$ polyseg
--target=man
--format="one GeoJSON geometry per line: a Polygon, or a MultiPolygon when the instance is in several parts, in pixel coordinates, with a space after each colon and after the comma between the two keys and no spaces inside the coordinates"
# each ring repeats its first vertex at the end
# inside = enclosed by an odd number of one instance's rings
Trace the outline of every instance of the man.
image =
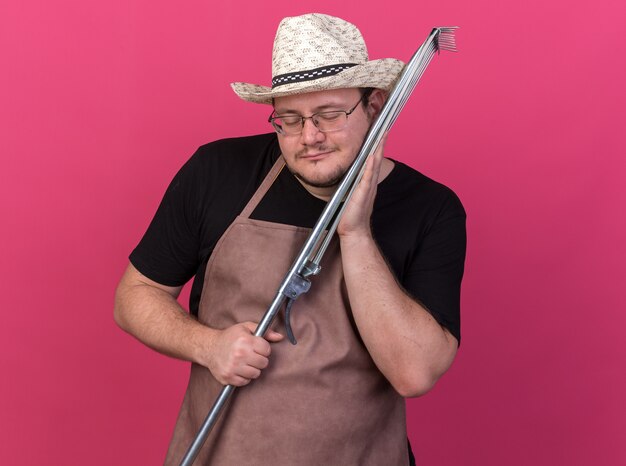
{"type": "Polygon", "coordinates": [[[130,256],[131,262],[117,289],[115,315],[119,325],[144,343],[165,354],[193,362],[189,383],[165,464],[178,464],[224,383],[242,386],[258,380],[237,392],[200,453],[196,464],[349,465],[409,465],[404,399],[426,393],[453,362],[459,341],[459,291],[465,251],[465,212],[453,192],[400,163],[383,157],[383,147],[371,155],[364,175],[346,209],[310,292],[296,300],[291,321],[299,344],[292,346],[283,337],[284,319],[282,315],[263,339],[252,334],[293,260],[341,178],[355,158],[367,132],[403,65],[395,59],[369,60],[361,34],[355,26],[340,19],[316,13],[282,20],[274,42],[272,88],[236,82],[233,90],[246,101],[274,105],[270,120],[276,133],[219,141],[201,147],[174,178],[144,238],[130,256]],[[195,274],[188,314],[175,302],[182,286],[195,274]]]}

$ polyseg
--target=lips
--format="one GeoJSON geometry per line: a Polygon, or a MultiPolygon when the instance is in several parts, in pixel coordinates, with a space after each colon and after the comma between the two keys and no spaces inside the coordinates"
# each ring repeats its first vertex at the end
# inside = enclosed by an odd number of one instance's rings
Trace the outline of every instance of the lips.
{"type": "Polygon", "coordinates": [[[320,160],[325,158],[332,154],[332,151],[329,151],[325,152],[309,153],[301,155],[301,158],[308,160],[320,160]]]}

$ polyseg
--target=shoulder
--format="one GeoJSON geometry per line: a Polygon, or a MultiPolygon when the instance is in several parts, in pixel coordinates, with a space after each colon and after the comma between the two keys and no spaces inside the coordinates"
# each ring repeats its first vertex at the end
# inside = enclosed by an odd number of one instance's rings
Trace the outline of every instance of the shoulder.
{"type": "Polygon", "coordinates": [[[465,210],[459,198],[453,190],[441,183],[434,180],[403,163],[394,160],[395,167],[387,178],[380,183],[379,192],[381,199],[381,207],[387,207],[395,210],[401,206],[409,212],[419,212],[422,219],[443,217],[465,217],[465,210]]]}
{"type": "Polygon", "coordinates": [[[233,171],[248,167],[266,159],[277,159],[279,151],[278,142],[275,133],[265,134],[235,138],[220,139],[200,146],[188,162],[194,169],[212,168],[233,171]]]}
{"type": "Polygon", "coordinates": [[[237,186],[245,185],[248,180],[257,178],[267,171],[278,157],[280,152],[277,140],[274,133],[217,140],[200,146],[186,163],[181,167],[171,187],[187,186],[189,189],[216,190],[237,186]]]}
{"type": "Polygon", "coordinates": [[[198,152],[205,154],[229,154],[233,156],[244,156],[254,152],[259,153],[277,146],[277,138],[275,133],[264,133],[266,134],[255,135],[233,138],[226,138],[214,141],[200,146],[198,152]]]}

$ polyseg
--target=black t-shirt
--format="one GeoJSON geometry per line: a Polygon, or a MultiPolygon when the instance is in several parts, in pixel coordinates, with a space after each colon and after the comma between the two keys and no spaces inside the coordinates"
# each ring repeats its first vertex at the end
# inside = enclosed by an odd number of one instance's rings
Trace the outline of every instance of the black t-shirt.
{"type": "MultiPolygon", "coordinates": [[[[130,261],[142,274],[163,285],[181,286],[195,275],[190,297],[190,313],[197,314],[207,262],[218,240],[250,199],[280,154],[276,134],[221,140],[200,147],[173,179],[145,235],[130,256],[130,261]]],[[[465,211],[453,191],[395,160],[395,168],[379,185],[372,216],[372,228],[374,237],[398,281],[407,292],[424,305],[439,323],[445,327],[460,341],[460,287],[464,264],[466,242],[465,229],[465,211]]],[[[313,227],[326,203],[308,193],[289,171],[284,169],[252,214],[252,218],[305,227],[313,227]]]]}

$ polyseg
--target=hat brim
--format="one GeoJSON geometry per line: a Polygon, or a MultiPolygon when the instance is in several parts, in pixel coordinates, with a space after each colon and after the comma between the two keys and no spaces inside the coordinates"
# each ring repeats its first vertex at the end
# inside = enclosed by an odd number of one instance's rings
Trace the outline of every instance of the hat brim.
{"type": "Polygon", "coordinates": [[[243,100],[255,103],[272,104],[272,99],[278,97],[341,88],[365,88],[370,87],[382,89],[389,91],[397,79],[404,66],[403,62],[396,59],[388,58],[369,61],[363,64],[354,66],[335,75],[308,81],[284,84],[273,89],[270,87],[240,82],[231,83],[232,90],[243,100]]]}

